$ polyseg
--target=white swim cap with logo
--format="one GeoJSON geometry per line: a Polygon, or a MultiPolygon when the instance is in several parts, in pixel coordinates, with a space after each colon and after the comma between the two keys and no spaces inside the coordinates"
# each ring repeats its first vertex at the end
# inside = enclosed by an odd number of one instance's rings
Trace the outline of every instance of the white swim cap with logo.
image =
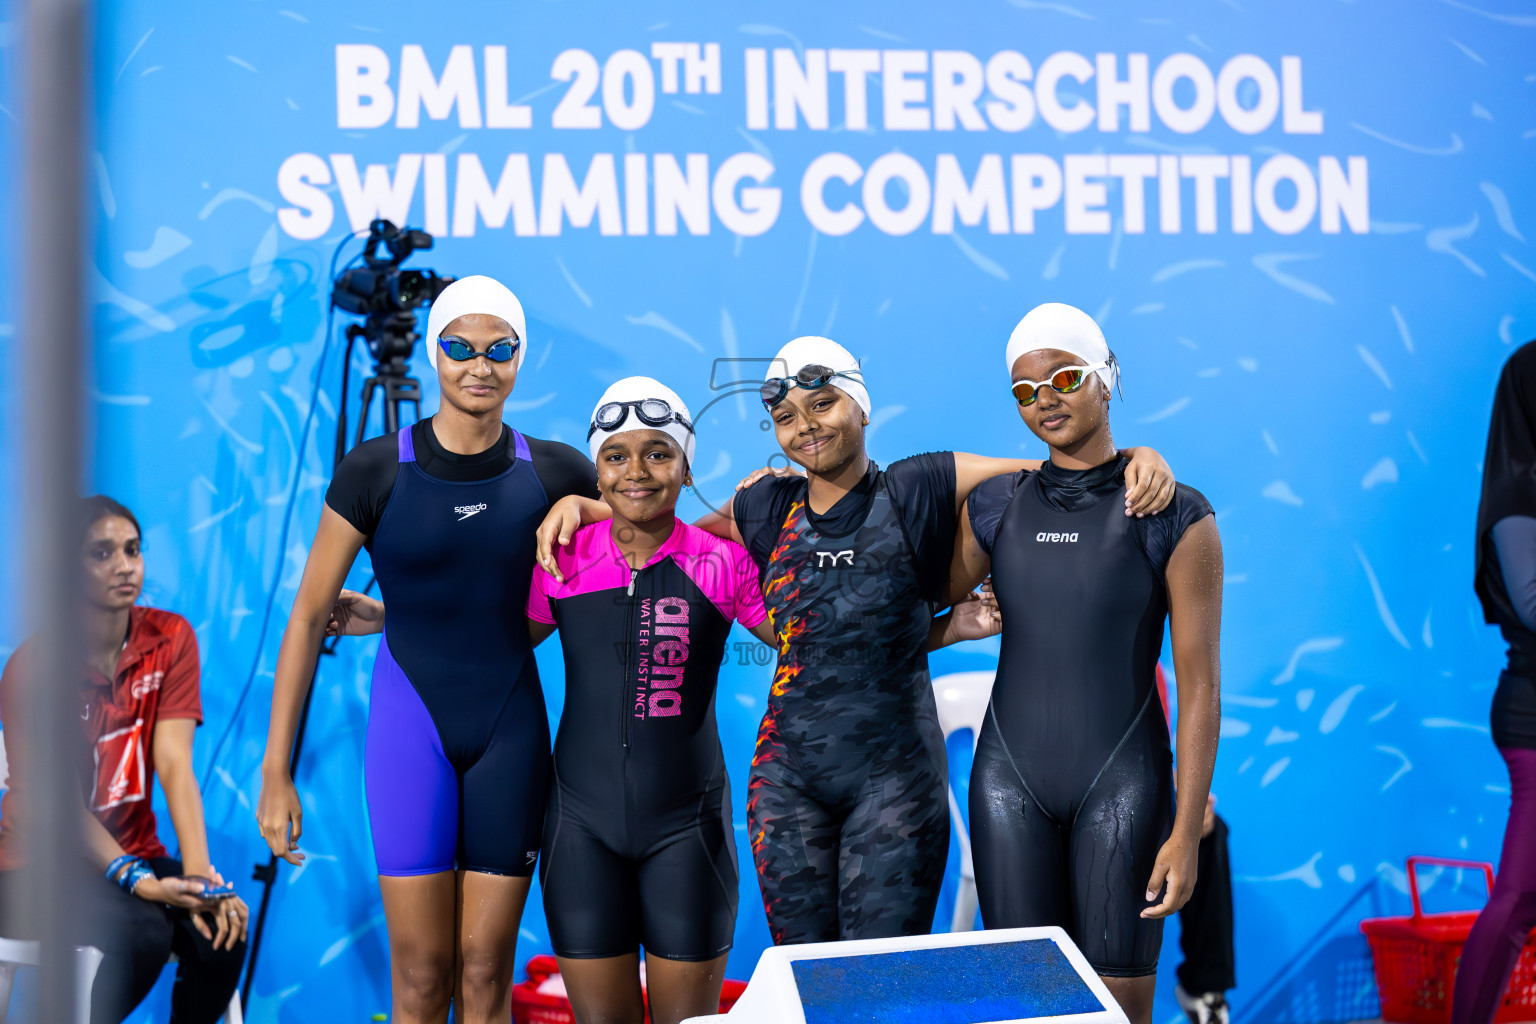
{"type": "Polygon", "coordinates": [[[440,349],[439,340],[442,333],[453,321],[464,315],[483,314],[498,317],[507,323],[516,333],[521,342],[514,358],[514,369],[520,368],[528,350],[525,316],[520,300],[504,285],[488,276],[474,275],[457,280],[442,291],[432,305],[429,312],[426,343],[430,363],[436,369],[440,349]]]}
{"type": "MultiPolygon", "coordinates": [[[[597,412],[604,405],[613,402],[636,403],[649,399],[658,399],[667,403],[675,414],[680,414],[692,424],[692,415],[679,396],[667,386],[652,378],[641,376],[632,376],[616,382],[607,389],[594,407],[588,425],[595,424],[597,412]]],[[[637,408],[631,404],[626,410],[626,415],[615,430],[607,431],[600,428],[593,432],[589,439],[589,456],[596,462],[600,448],[608,439],[618,434],[634,430],[654,429],[669,435],[678,446],[690,466],[694,458],[695,437],[693,432],[674,420],[662,425],[649,424],[640,419],[637,408]]]]}
{"type": "Polygon", "coordinates": [[[1076,307],[1060,303],[1045,303],[1034,308],[1020,320],[1009,339],[1006,351],[1007,371],[1012,376],[1014,365],[1018,358],[1028,352],[1045,349],[1059,350],[1079,358],[1087,365],[1106,363],[1110,364],[1096,372],[1107,389],[1111,389],[1119,383],[1119,366],[1100,329],[1092,317],[1076,307]]]}
{"type": "Polygon", "coordinates": [[[834,371],[851,375],[832,378],[831,385],[849,395],[860,407],[866,416],[870,415],[871,405],[860,367],[856,359],[841,345],[827,338],[816,336],[804,336],[795,339],[783,346],[771,362],[764,379],[792,377],[807,365],[824,366],[834,371]]]}

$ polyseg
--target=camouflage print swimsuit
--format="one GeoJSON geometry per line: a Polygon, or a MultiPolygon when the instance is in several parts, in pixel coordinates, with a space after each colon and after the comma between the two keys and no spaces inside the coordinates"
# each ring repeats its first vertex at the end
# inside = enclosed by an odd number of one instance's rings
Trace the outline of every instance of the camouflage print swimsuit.
{"type": "Polygon", "coordinates": [[[763,574],[766,605],[779,642],[778,662],[767,710],[759,731],[749,782],[748,819],[754,859],[775,944],[922,934],[930,930],[948,849],[947,764],[925,657],[932,610],[921,591],[918,559],[881,474],[877,474],[868,517],[854,531],[836,536],[819,533],[806,510],[804,494],[790,506],[763,574]]]}

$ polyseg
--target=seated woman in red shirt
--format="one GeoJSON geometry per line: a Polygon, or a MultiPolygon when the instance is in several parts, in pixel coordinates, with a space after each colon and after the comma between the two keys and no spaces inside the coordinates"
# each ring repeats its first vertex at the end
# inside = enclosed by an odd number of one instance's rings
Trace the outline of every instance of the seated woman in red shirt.
{"type": "MultiPolygon", "coordinates": [[[[84,663],[76,692],[84,740],[80,750],[84,841],[83,864],[93,870],[80,881],[85,909],[80,940],[105,953],[93,986],[92,1024],[115,1024],[127,1016],[152,988],[173,951],[179,960],[170,1016],[173,1024],[212,1024],[223,1014],[238,983],[245,951],[248,908],[236,895],[205,899],[204,892],[223,888],[223,881],[210,863],[199,788],[192,770],[193,734],[201,719],[197,641],[189,622],[172,612],[135,605],[145,578],[139,525],[129,509],[100,495],[82,501],[82,613],[78,621],[84,663]],[[178,843],[181,860],[171,858],[159,839],[150,794],[158,771],[178,843]]],[[[4,733],[11,770],[10,787],[0,805],[0,936],[23,939],[35,933],[23,910],[28,875],[21,857],[28,813],[26,732],[14,726],[4,733]]],[[[19,726],[29,642],[16,651],[0,676],[0,721],[19,726]]]]}

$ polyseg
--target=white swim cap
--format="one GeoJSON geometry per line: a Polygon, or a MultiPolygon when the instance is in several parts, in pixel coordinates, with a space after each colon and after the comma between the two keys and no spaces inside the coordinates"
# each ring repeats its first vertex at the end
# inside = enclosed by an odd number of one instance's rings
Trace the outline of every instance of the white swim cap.
{"type": "Polygon", "coordinates": [[[817,336],[805,336],[795,339],[783,346],[771,362],[764,379],[795,376],[800,370],[809,365],[825,366],[836,372],[850,375],[835,377],[830,385],[844,392],[854,399],[867,417],[871,412],[871,404],[859,364],[849,352],[839,344],[829,339],[817,336]]]}
{"type": "Polygon", "coordinates": [[[1076,307],[1060,303],[1046,303],[1036,307],[1021,319],[1009,339],[1006,351],[1007,371],[1011,376],[1016,359],[1028,352],[1045,349],[1059,350],[1080,358],[1087,366],[1102,362],[1110,364],[1096,372],[1108,390],[1119,383],[1119,365],[1107,344],[1100,328],[1090,316],[1076,307]]]}
{"type": "Polygon", "coordinates": [[[431,365],[436,368],[439,352],[439,336],[455,320],[464,315],[483,314],[498,317],[507,323],[516,333],[521,342],[514,358],[514,369],[520,369],[529,348],[523,307],[515,295],[503,284],[487,276],[476,275],[459,279],[443,290],[431,305],[425,342],[431,365]]]}
{"type": "Polygon", "coordinates": [[[600,448],[610,438],[620,433],[636,430],[655,429],[669,435],[678,446],[690,466],[694,458],[695,442],[691,414],[679,396],[669,388],[652,378],[633,375],[616,382],[606,390],[594,408],[588,424],[595,427],[588,439],[590,457],[596,462],[600,448]],[[649,400],[665,403],[670,414],[664,423],[649,423],[642,416],[649,411],[639,404],[649,400]],[[612,430],[597,426],[599,411],[609,404],[622,404],[622,417],[614,422],[612,430]],[[678,422],[676,416],[681,416],[684,422],[678,422]]]}

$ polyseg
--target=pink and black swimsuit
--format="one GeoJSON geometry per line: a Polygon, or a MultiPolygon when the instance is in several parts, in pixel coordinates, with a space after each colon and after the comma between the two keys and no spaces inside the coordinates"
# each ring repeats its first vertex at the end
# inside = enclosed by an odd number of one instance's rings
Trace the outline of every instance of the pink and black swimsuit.
{"type": "Polygon", "coordinates": [[[539,872],[552,944],[560,956],[591,959],[633,953],[638,945],[667,960],[710,961],[730,949],[736,913],[738,876],[729,789],[714,709],[716,681],[733,621],[752,628],[766,617],[756,568],[741,546],[680,522],[646,567],[631,571],[606,522],[581,529],[557,557],[565,584],[536,569],[528,602],[528,618],[558,625],[566,669],[566,698],[554,748],[554,773],[539,872]]]}

